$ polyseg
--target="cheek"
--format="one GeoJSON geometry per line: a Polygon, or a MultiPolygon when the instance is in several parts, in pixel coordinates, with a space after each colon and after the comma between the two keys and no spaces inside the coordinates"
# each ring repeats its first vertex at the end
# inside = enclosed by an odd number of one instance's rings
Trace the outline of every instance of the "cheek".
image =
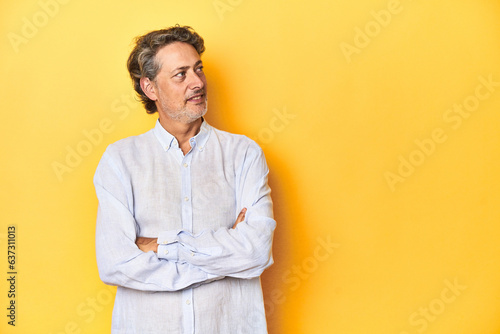
{"type": "Polygon", "coordinates": [[[184,104],[185,102],[185,98],[184,93],[178,90],[171,89],[166,95],[165,93],[166,101],[166,102],[173,105],[177,105],[184,104]]]}

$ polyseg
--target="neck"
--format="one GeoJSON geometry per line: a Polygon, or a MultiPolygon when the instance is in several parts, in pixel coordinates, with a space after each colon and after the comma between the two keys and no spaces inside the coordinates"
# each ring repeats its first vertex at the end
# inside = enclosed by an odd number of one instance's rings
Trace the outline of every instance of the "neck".
{"type": "Polygon", "coordinates": [[[202,122],[202,117],[190,123],[184,123],[160,117],[160,123],[162,127],[176,138],[183,153],[186,154],[191,148],[189,143],[189,139],[195,136],[200,130],[202,122]]]}

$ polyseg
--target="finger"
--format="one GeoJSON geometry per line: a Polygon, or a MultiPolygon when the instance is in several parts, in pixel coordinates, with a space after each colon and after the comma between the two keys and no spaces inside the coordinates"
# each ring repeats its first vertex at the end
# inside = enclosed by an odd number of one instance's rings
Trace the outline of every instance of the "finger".
{"type": "Polygon", "coordinates": [[[148,242],[147,238],[143,237],[138,237],[136,240],[136,244],[146,244],[148,242]]]}
{"type": "Polygon", "coordinates": [[[157,238],[140,237],[137,237],[136,242],[134,243],[139,244],[147,244],[158,241],[157,240],[157,238]]]}
{"type": "Polygon", "coordinates": [[[243,221],[244,221],[245,217],[245,212],[246,214],[247,210],[246,208],[243,208],[240,212],[237,218],[235,223],[232,228],[234,229],[237,225],[239,223],[243,221]]]}

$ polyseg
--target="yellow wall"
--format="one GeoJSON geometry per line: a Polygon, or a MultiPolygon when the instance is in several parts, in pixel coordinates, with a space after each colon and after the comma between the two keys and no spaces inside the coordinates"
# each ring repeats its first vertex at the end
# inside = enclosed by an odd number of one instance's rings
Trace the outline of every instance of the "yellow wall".
{"type": "Polygon", "coordinates": [[[177,23],[191,25],[205,38],[207,50],[203,58],[209,83],[209,122],[218,128],[248,135],[263,145],[270,167],[277,222],[274,251],[276,264],[263,275],[270,333],[413,334],[417,333],[500,334],[500,213],[500,121],[500,4],[496,1],[359,0],[355,1],[231,0],[183,1],[9,0],[0,4],[0,76],[1,130],[2,276],[0,287],[2,317],[0,333],[109,333],[114,290],[99,281],[95,262],[94,233],[97,200],[91,183],[96,164],[108,144],[121,138],[145,132],[153,126],[156,116],[148,116],[135,99],[125,66],[133,36],[177,23]],[[8,302],[7,227],[16,224],[16,327],[7,326],[8,302]]]}

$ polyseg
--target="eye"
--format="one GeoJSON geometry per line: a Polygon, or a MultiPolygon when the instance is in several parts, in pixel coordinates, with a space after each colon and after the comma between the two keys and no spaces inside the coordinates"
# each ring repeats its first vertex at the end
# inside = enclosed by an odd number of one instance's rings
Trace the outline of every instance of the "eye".
{"type": "Polygon", "coordinates": [[[180,72],[176,74],[175,73],[175,77],[180,77],[181,78],[185,76],[186,72],[185,71],[181,71],[183,72],[180,72]]]}
{"type": "Polygon", "coordinates": [[[205,67],[201,66],[197,68],[196,71],[199,72],[203,72],[203,68],[205,67]]]}

